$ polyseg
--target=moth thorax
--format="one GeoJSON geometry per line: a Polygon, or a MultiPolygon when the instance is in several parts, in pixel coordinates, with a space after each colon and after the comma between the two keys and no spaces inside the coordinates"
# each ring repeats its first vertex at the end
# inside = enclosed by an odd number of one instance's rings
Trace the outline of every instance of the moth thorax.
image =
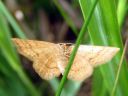
{"type": "Polygon", "coordinates": [[[71,48],[70,48],[72,44],[73,43],[59,43],[60,47],[63,49],[63,53],[68,59],[70,56],[71,52],[71,48]]]}

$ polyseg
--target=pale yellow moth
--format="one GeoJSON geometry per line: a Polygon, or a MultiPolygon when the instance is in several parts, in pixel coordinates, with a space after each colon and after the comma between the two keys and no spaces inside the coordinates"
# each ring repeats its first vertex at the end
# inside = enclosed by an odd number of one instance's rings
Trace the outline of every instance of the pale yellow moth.
{"type": "MultiPolygon", "coordinates": [[[[48,42],[42,41],[30,40],[26,40],[15,38],[13,39],[12,39],[19,53],[26,57],[32,61],[33,61],[33,67],[42,79],[49,80],[53,78],[53,77],[57,77],[61,74],[63,75],[64,72],[66,67],[71,53],[74,47],[74,45],[66,43],[60,43],[56,44],[48,42]]],[[[96,46],[84,45],[80,45],[80,46],[75,57],[73,64],[68,75],[68,79],[69,79],[77,81],[82,81],[89,77],[92,73],[94,68],[111,60],[114,55],[119,51],[119,48],[114,47],[96,46]]]]}

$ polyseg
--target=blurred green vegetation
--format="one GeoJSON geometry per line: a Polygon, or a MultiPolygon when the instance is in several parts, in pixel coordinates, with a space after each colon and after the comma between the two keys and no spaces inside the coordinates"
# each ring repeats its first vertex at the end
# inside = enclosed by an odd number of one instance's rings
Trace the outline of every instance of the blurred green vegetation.
{"type": "MultiPolygon", "coordinates": [[[[11,41],[11,37],[17,37],[22,38],[42,40],[46,41],[55,42],[75,42],[77,36],[80,30],[82,30],[82,26],[86,21],[89,13],[92,6],[91,6],[95,0],[36,0],[4,0],[0,2],[0,96],[50,96],[55,94],[60,83],[60,79],[56,78],[50,81],[44,81],[36,74],[32,68],[32,62],[29,62],[23,59],[24,57],[18,55],[11,41]]],[[[123,45],[122,40],[125,40],[127,37],[126,33],[125,33],[120,30],[124,28],[127,12],[127,0],[98,0],[98,3],[91,18],[89,22],[88,30],[85,34],[81,39],[83,43],[87,42],[87,44],[99,45],[106,46],[115,46],[121,49],[119,53],[115,57],[112,61],[95,69],[93,76],[94,77],[84,81],[84,83],[71,81],[66,81],[65,85],[61,94],[61,96],[86,96],[84,95],[91,96],[107,96],[111,94],[113,89],[118,67],[119,62],[123,51],[123,45]]],[[[114,96],[127,96],[128,94],[127,90],[128,86],[128,77],[127,64],[126,60],[124,60],[118,80],[118,84],[116,88],[114,96]]]]}

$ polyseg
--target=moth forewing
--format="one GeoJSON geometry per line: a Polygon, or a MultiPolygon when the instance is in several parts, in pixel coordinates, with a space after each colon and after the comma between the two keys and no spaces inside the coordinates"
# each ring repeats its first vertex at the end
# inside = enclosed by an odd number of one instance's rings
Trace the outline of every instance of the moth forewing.
{"type": "MultiPolygon", "coordinates": [[[[97,67],[96,66],[104,64],[112,59],[120,49],[116,47],[112,47],[100,46],[96,46],[84,45],[80,45],[79,50],[78,48],[77,55],[78,53],[80,57],[84,59],[85,57],[86,59],[84,60],[88,60],[89,64],[93,66],[93,67],[97,67]]],[[[75,46],[72,46],[72,50],[74,47],[75,46]]]]}
{"type": "Polygon", "coordinates": [[[41,41],[31,40],[26,40],[15,38],[12,39],[12,40],[16,47],[19,53],[31,60],[33,61],[33,60],[39,56],[39,54],[43,52],[43,51],[47,51],[51,49],[55,49],[53,48],[56,47],[56,44],[48,42],[41,41]]]}

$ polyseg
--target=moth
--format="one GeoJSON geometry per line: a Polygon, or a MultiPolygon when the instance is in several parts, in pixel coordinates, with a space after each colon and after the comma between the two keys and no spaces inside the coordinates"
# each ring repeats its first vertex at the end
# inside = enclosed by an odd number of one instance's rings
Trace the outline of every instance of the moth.
{"type": "MultiPolygon", "coordinates": [[[[55,77],[57,77],[64,73],[66,67],[71,53],[74,47],[74,45],[69,43],[59,43],[57,44],[43,41],[29,40],[25,40],[16,38],[12,39],[12,40],[17,49],[19,53],[26,57],[30,60],[33,61],[33,67],[42,79],[49,80],[55,77]]],[[[114,47],[96,46],[84,45],[80,45],[77,52],[71,68],[67,77],[69,79],[77,81],[82,81],[91,76],[94,68],[107,62],[110,61],[119,50],[119,48],[114,47]]]]}

